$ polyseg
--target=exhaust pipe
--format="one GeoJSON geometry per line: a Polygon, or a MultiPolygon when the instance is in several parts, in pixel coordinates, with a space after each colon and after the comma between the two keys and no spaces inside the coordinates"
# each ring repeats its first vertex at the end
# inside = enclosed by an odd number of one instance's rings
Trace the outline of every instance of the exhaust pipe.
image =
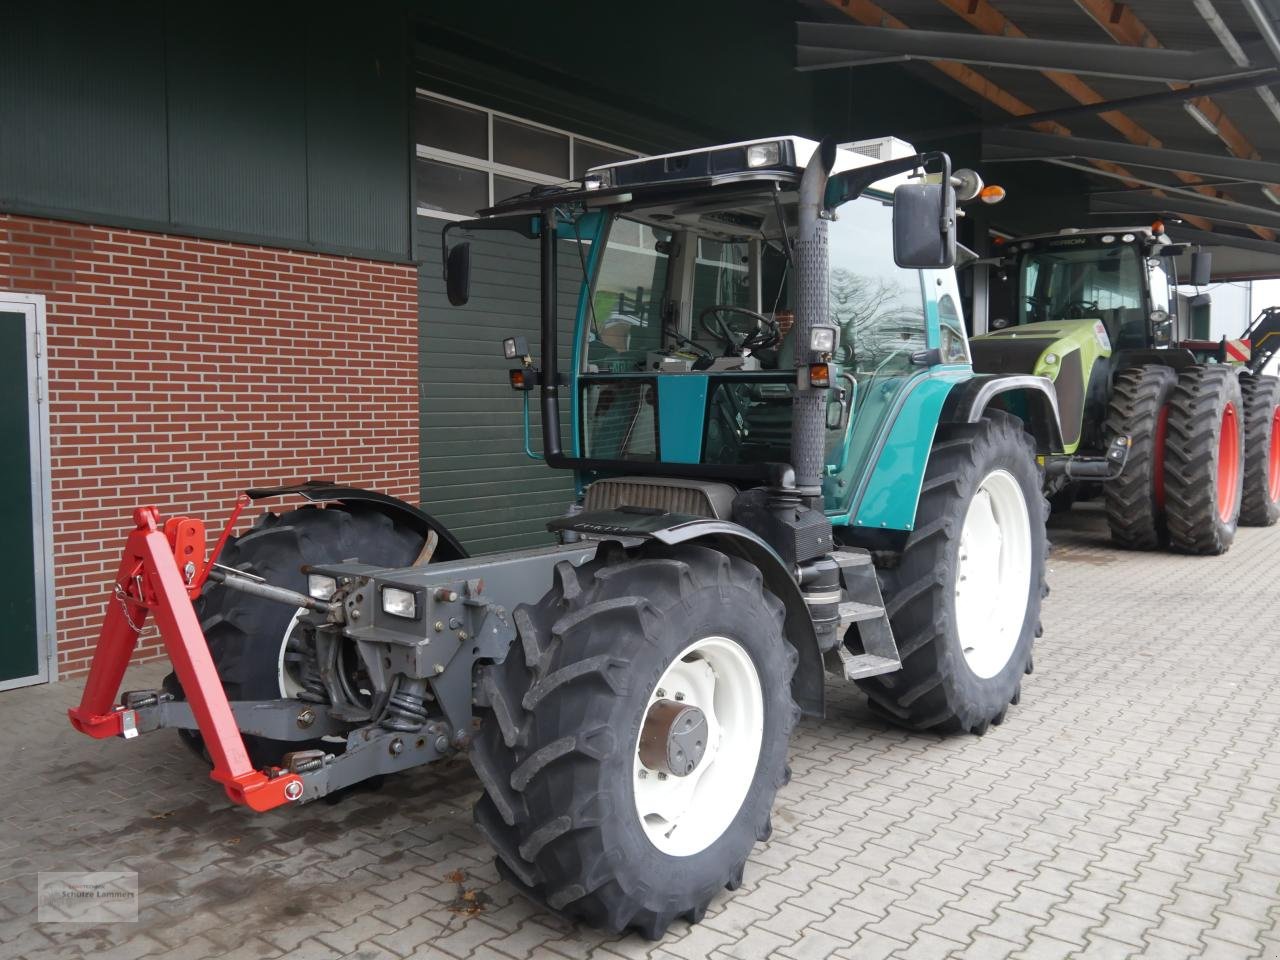
{"type": "MultiPolygon", "coordinates": [[[[798,231],[794,246],[798,283],[795,334],[797,368],[808,363],[810,332],[814,326],[825,322],[829,314],[827,223],[822,214],[828,177],[834,163],[836,147],[834,140],[827,138],[821,142],[806,166],[799,188],[798,231]]],[[[801,496],[812,498],[820,496],[825,450],[826,391],[806,386],[798,389],[793,407],[792,430],[792,458],[797,489],[801,496]]]]}

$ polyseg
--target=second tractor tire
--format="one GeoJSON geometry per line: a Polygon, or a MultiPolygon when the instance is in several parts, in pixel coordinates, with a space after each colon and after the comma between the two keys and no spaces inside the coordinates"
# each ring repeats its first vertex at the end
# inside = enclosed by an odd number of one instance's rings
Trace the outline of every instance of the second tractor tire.
{"type": "Polygon", "coordinates": [[[1131,442],[1127,461],[1120,476],[1104,484],[1105,509],[1112,539],[1117,544],[1128,549],[1155,549],[1167,540],[1164,504],[1164,452],[1169,401],[1177,384],[1177,375],[1171,368],[1153,365],[1122,369],[1115,377],[1105,425],[1107,437],[1128,436],[1131,442]]]}
{"type": "Polygon", "coordinates": [[[955,424],[940,426],[931,451],[918,506],[916,524],[894,568],[882,571],[882,590],[902,664],[901,670],[856,681],[877,713],[904,727],[941,733],[985,733],[989,725],[1003,722],[1008,706],[1019,701],[1023,674],[1031,672],[1033,640],[1039,635],[1048,543],[1045,524],[1048,513],[1034,442],[1016,417],[994,411],[978,424],[955,424]],[[990,595],[993,622],[1009,611],[996,608],[1013,603],[1011,634],[1002,640],[1008,651],[1003,663],[978,660],[974,653],[982,638],[962,638],[958,609],[967,558],[970,509],[983,497],[992,478],[998,478],[1009,523],[1006,534],[1025,538],[1026,579],[1008,596],[990,595]]]}
{"type": "Polygon", "coordinates": [[[786,779],[788,740],[799,713],[790,692],[798,654],[783,636],[784,604],[765,589],[759,569],[743,560],[697,545],[666,546],[653,541],[628,552],[615,542],[603,542],[595,558],[577,568],[565,561],[557,565],[554,585],[538,603],[518,606],[512,615],[520,636],[502,663],[483,669],[477,689],[483,723],[470,753],[484,791],[475,808],[475,822],[496,851],[500,872],[530,896],[589,924],[617,932],[632,928],[654,940],[679,916],[697,923],[718,891],[740,885],[745,862],[756,841],[768,839],[774,795],[786,779]],[[726,715],[743,727],[739,704],[758,701],[763,711],[743,728],[758,730],[758,754],[717,754],[713,763],[741,763],[736,791],[719,791],[725,780],[708,781],[716,796],[695,794],[687,822],[670,813],[674,825],[663,840],[667,819],[640,815],[642,794],[659,777],[638,759],[638,744],[656,696],[683,699],[681,689],[660,687],[674,666],[696,662],[695,647],[711,639],[722,640],[749,659],[760,693],[720,687],[727,670],[715,667],[718,743],[736,742],[726,715]]]}
{"type": "Polygon", "coordinates": [[[1243,490],[1239,523],[1250,526],[1271,526],[1280,518],[1280,379],[1273,376],[1248,376],[1241,379],[1244,410],[1245,448],[1243,490]]]}
{"type": "MultiPolygon", "coordinates": [[[[236,570],[264,577],[270,583],[306,594],[307,587],[302,565],[332,563],[353,559],[380,566],[397,567],[412,565],[422,548],[425,538],[376,510],[355,504],[323,508],[305,506],[277,514],[265,511],[245,534],[228,539],[218,563],[236,570]]],[[[308,653],[290,640],[296,611],[286,605],[209,582],[194,606],[228,700],[270,700],[297,694],[299,672],[306,672],[308,653]]],[[[288,752],[322,746],[322,741],[282,741],[245,734],[244,739],[252,764],[258,769],[275,764],[288,752]]],[[[202,755],[203,743],[197,732],[180,731],[183,741],[202,755]]],[[[184,694],[175,674],[170,674],[164,681],[165,690],[181,698],[184,694]]]]}
{"type": "Polygon", "coordinates": [[[1229,549],[1235,537],[1243,492],[1245,423],[1240,379],[1234,367],[1216,364],[1191,366],[1180,372],[1178,382],[1170,400],[1165,449],[1165,503],[1170,545],[1179,551],[1200,555],[1222,554],[1229,549]]]}

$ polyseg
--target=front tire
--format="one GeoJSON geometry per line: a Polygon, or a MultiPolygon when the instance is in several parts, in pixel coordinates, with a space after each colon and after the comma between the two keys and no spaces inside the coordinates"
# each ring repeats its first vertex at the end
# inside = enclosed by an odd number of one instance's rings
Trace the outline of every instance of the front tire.
{"type": "Polygon", "coordinates": [[[1033,639],[1039,635],[1041,599],[1045,595],[1046,519],[1049,507],[1043,496],[1034,443],[1017,418],[994,411],[981,424],[945,425],[938,429],[925,475],[914,528],[895,568],[882,571],[882,590],[902,663],[899,671],[856,681],[874,710],[897,724],[920,731],[985,733],[989,725],[1003,722],[1009,704],[1019,702],[1022,676],[1031,671],[1033,639]]]}
{"type": "MultiPolygon", "coordinates": [[[[413,563],[421,551],[425,538],[409,528],[395,524],[389,516],[358,504],[325,507],[305,506],[278,514],[264,512],[246,533],[229,539],[219,558],[219,564],[264,578],[271,584],[307,593],[306,576],[300,571],[304,564],[333,564],[349,559],[384,567],[404,567],[413,563]]],[[[310,682],[319,682],[306,674],[314,661],[292,630],[300,610],[209,582],[194,605],[221,683],[229,700],[269,700],[296,696],[310,682]]],[[[259,769],[275,764],[289,751],[334,746],[321,741],[283,741],[248,735],[243,736],[252,763],[259,769]]],[[[178,731],[184,742],[200,756],[205,747],[198,731],[178,731]]],[[[164,680],[165,691],[185,697],[175,674],[164,680]]]]}
{"type": "Polygon", "coordinates": [[[1124,369],[1116,375],[1104,431],[1108,437],[1128,436],[1132,444],[1122,474],[1104,485],[1105,507],[1112,539],[1117,545],[1130,549],[1156,549],[1168,540],[1165,517],[1164,453],[1169,402],[1177,383],[1177,376],[1171,368],[1155,365],[1124,369]]]}
{"type": "Polygon", "coordinates": [[[1198,365],[1182,370],[1170,402],[1165,452],[1165,480],[1166,514],[1171,546],[1188,554],[1213,555],[1225,553],[1234,540],[1240,513],[1244,478],[1243,463],[1245,430],[1240,379],[1234,368],[1223,365],[1198,365]]]}
{"type": "Polygon", "coordinates": [[[695,544],[671,547],[652,542],[630,552],[606,541],[593,560],[576,569],[565,561],[556,567],[555,584],[537,604],[517,606],[513,616],[520,636],[503,663],[483,669],[478,687],[483,723],[472,749],[473,764],[485,790],[475,809],[476,824],[494,847],[501,872],[521,889],[546,905],[616,933],[631,927],[657,939],[678,915],[697,923],[719,890],[738,886],[753,844],[768,837],[774,795],[785,780],[788,740],[799,713],[789,690],[798,657],[782,635],[783,604],[765,589],[759,569],[744,561],[695,544]],[[653,767],[651,724],[663,703],[698,707],[706,716],[705,752],[693,771],[680,776],[653,767]]]}
{"type": "Polygon", "coordinates": [[[1241,380],[1245,430],[1245,452],[1243,491],[1239,523],[1251,526],[1272,526],[1280,517],[1280,380],[1273,376],[1248,376],[1241,380]]]}

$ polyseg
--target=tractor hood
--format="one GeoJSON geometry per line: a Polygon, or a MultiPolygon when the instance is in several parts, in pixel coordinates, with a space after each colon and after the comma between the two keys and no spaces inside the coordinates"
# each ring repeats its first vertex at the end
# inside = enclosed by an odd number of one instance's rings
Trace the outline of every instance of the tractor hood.
{"type": "Polygon", "coordinates": [[[1073,453],[1080,442],[1089,383],[1097,360],[1111,356],[1112,347],[1105,325],[1092,317],[1031,323],[1007,328],[973,338],[970,342],[975,372],[998,374],[1032,374],[1053,379],[1057,391],[1065,453],[1073,453]]]}

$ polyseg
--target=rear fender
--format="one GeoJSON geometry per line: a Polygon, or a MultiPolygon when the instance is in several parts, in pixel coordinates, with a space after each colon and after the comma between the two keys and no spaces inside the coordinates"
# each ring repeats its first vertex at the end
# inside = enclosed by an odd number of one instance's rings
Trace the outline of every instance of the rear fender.
{"type": "Polygon", "coordinates": [[[254,501],[283,495],[298,495],[312,502],[333,501],[344,503],[358,502],[388,516],[394,521],[418,532],[424,537],[434,531],[439,539],[434,558],[438,561],[462,559],[469,557],[467,551],[439,520],[411,504],[388,495],[362,489],[326,483],[321,481],[308,481],[300,484],[271,488],[256,488],[247,490],[246,494],[254,501]]]}
{"type": "Polygon", "coordinates": [[[552,531],[573,531],[598,536],[641,537],[672,545],[693,543],[747,560],[760,570],[766,586],[785,606],[784,636],[798,653],[797,669],[792,681],[792,696],[806,716],[822,717],[825,710],[825,676],[822,657],[814,627],[797,581],[780,557],[764,540],[742,526],[728,521],[668,513],[632,511],[625,509],[589,512],[553,520],[548,526],[552,531]]]}
{"type": "Polygon", "coordinates": [[[1019,416],[1036,441],[1038,454],[1045,455],[1061,453],[1063,449],[1062,429],[1055,386],[1048,378],[1026,374],[1006,375],[980,374],[955,386],[944,403],[941,418],[942,422],[978,423],[989,409],[1001,409],[1019,416]]]}

